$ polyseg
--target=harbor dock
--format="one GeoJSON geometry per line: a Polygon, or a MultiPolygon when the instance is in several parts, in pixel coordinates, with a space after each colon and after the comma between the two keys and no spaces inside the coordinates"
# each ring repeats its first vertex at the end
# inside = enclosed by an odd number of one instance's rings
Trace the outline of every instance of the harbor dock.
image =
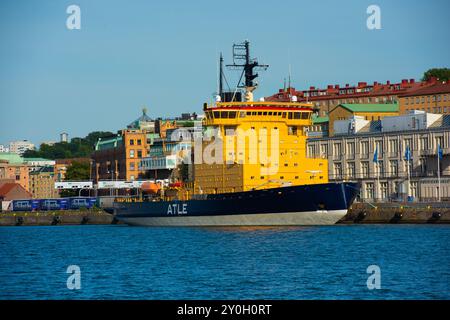
{"type": "MultiPolygon", "coordinates": [[[[354,203],[347,214],[337,224],[424,224],[428,223],[439,224],[450,224],[450,205],[439,203],[419,204],[421,203],[396,205],[390,204],[384,204],[370,205],[366,203],[354,203]]],[[[31,226],[86,225],[98,225],[121,224],[114,216],[101,209],[80,210],[40,211],[32,212],[6,212],[0,213],[0,226],[31,226]]]]}

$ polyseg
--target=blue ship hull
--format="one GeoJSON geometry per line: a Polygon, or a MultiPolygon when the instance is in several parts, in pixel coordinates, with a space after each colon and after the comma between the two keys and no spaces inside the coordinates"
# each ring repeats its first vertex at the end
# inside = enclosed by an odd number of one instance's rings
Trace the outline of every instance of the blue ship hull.
{"type": "Polygon", "coordinates": [[[131,225],[166,226],[252,226],[275,225],[327,225],[335,223],[344,216],[359,192],[359,184],[346,182],[285,187],[234,193],[204,195],[203,197],[184,201],[174,201],[114,202],[114,213],[117,219],[131,225]]]}

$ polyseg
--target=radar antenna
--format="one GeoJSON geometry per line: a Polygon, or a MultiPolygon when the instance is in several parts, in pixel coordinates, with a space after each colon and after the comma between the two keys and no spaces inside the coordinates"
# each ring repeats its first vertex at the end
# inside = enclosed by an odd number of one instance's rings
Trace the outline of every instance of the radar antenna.
{"type": "Polygon", "coordinates": [[[258,73],[255,73],[255,69],[261,69],[266,70],[270,65],[259,64],[256,58],[250,58],[250,44],[248,40],[243,43],[233,45],[233,64],[225,66],[235,69],[242,69],[242,73],[237,86],[239,88],[245,88],[245,101],[253,101],[253,92],[257,86],[257,82],[253,81],[258,77],[258,73]],[[242,85],[241,82],[242,76],[245,76],[245,81],[242,85]]]}

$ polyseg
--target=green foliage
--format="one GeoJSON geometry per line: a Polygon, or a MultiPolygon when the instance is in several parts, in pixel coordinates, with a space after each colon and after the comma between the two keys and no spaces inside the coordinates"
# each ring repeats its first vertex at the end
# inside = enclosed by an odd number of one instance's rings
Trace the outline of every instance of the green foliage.
{"type": "Polygon", "coordinates": [[[34,157],[39,157],[49,159],[58,159],[77,158],[90,157],[90,155],[93,151],[98,138],[103,137],[114,135],[113,133],[109,132],[99,132],[95,131],[88,134],[85,138],[81,138],[77,137],[71,139],[70,143],[64,142],[59,142],[52,145],[42,144],[39,150],[28,150],[22,155],[27,158],[34,157]]]}
{"type": "MultiPolygon", "coordinates": [[[[90,179],[90,167],[89,163],[79,162],[74,161],[71,166],[68,167],[65,177],[65,180],[72,181],[85,181],[90,179]]],[[[79,189],[75,190],[71,190],[65,189],[67,190],[61,190],[60,195],[62,197],[69,197],[78,196],[80,191],[79,189]]]]}
{"type": "Polygon", "coordinates": [[[422,80],[425,81],[429,80],[431,77],[435,77],[439,79],[441,81],[449,81],[450,77],[450,69],[448,68],[434,68],[430,69],[424,73],[422,80]]]}
{"type": "Polygon", "coordinates": [[[73,161],[71,166],[69,166],[65,175],[65,180],[72,181],[77,181],[89,180],[90,178],[90,167],[89,163],[85,163],[73,161]]]}

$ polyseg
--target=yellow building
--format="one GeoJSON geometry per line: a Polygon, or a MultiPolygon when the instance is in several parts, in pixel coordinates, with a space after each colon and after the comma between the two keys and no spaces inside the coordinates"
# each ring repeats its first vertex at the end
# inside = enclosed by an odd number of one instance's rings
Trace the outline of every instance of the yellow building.
{"type": "Polygon", "coordinates": [[[399,115],[399,106],[395,102],[390,104],[340,104],[331,110],[329,114],[329,135],[332,136],[333,134],[333,125],[335,121],[340,120],[346,120],[355,116],[360,116],[369,121],[380,120],[387,116],[395,116],[399,115]]]}
{"type": "Polygon", "coordinates": [[[218,138],[212,141],[203,143],[203,162],[194,164],[195,191],[205,194],[247,191],[257,189],[263,189],[291,185],[300,185],[322,183],[328,183],[328,164],[326,159],[315,159],[306,157],[306,133],[304,129],[311,125],[312,108],[310,104],[265,102],[235,102],[231,103],[218,103],[216,107],[206,108],[204,124],[208,132],[218,131],[218,138]],[[206,158],[209,154],[216,160],[212,163],[206,158]]]}
{"type": "Polygon", "coordinates": [[[33,198],[41,199],[48,198],[58,198],[59,194],[57,189],[55,189],[55,179],[54,168],[50,166],[46,167],[41,167],[35,170],[30,172],[29,186],[29,190],[33,198]]]}
{"type": "Polygon", "coordinates": [[[399,105],[400,113],[404,114],[414,110],[422,110],[429,113],[446,114],[450,114],[450,83],[442,83],[440,82],[433,85],[413,91],[409,92],[406,94],[399,96],[399,105]]]}

